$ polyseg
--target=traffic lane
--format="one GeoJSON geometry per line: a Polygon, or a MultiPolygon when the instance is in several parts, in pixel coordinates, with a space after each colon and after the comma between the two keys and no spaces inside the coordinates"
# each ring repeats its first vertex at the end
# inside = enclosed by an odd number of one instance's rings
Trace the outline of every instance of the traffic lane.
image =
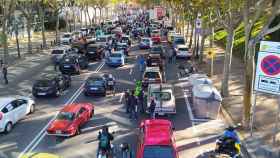
{"type": "MultiPolygon", "coordinates": [[[[79,152],[72,153],[69,156],[67,151],[73,148],[78,147],[76,145],[82,142],[86,142],[93,138],[97,138],[98,131],[105,124],[109,125],[113,125],[118,128],[117,130],[118,132],[123,131],[130,131],[134,128],[136,124],[128,119],[128,115],[125,114],[125,110],[121,102],[121,93],[117,92],[115,96],[111,95],[104,97],[87,97],[83,95],[81,90],[79,97],[74,102],[89,102],[94,104],[95,110],[95,114],[92,120],[87,123],[86,125],[81,128],[82,134],[78,136],[62,141],[57,144],[57,140],[50,136],[45,136],[39,144],[35,149],[35,151],[38,151],[54,153],[60,155],[64,157],[79,157],[81,153],[79,152]]],[[[104,69],[100,70],[100,73],[112,73],[117,79],[122,77],[122,80],[131,81],[131,76],[126,75],[129,70],[122,67],[118,68],[113,68],[105,66],[104,65],[104,69]]],[[[91,146],[86,149],[91,149],[88,156],[92,156],[92,154],[96,154],[97,145],[93,151],[91,145],[95,143],[90,143],[91,146]]],[[[120,82],[120,87],[126,89],[128,85],[124,84],[120,82]]],[[[88,152],[84,151],[83,156],[86,156],[88,152]]],[[[87,144],[82,145],[87,146],[87,144]]]]}
{"type": "MultiPolygon", "coordinates": [[[[44,98],[35,98],[36,104],[36,109],[35,113],[28,116],[23,120],[17,123],[14,127],[13,131],[9,134],[0,134],[1,147],[2,146],[6,148],[0,151],[5,155],[9,157],[13,157],[24,149],[33,139],[49,121],[52,117],[71,97],[75,92],[81,85],[83,83],[84,77],[83,75],[79,76],[74,76],[71,88],[63,93],[63,95],[57,98],[50,97],[44,98]],[[15,144],[12,146],[6,147],[8,146],[5,144],[15,144]]],[[[97,68],[101,64],[97,63],[93,63],[90,67],[89,72],[97,68]]],[[[54,73],[51,71],[43,71],[43,73],[54,73]]],[[[33,78],[38,78],[40,74],[33,78]]]]}

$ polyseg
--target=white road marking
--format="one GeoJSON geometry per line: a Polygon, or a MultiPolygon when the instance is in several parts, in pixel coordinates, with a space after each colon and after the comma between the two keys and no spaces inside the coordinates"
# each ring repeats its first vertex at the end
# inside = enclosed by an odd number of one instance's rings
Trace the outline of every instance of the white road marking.
{"type": "Polygon", "coordinates": [[[124,93],[121,93],[120,100],[119,98],[119,103],[121,103],[123,99],[124,95],[124,93]]]}
{"type": "MultiPolygon", "coordinates": [[[[55,119],[58,112],[56,112],[56,113],[52,119],[46,124],[36,136],[26,147],[19,155],[18,158],[21,158],[25,153],[32,152],[34,149],[40,142],[44,137],[46,134],[46,130],[51,123],[55,119]]],[[[75,92],[67,101],[64,105],[70,104],[74,102],[81,93],[83,89],[83,85],[85,84],[82,84],[75,92]]],[[[97,68],[95,71],[95,73],[96,73],[101,70],[105,63],[103,61],[97,68]]]]}
{"type": "Polygon", "coordinates": [[[132,75],[133,69],[131,68],[129,72],[130,75],[132,75]]]}

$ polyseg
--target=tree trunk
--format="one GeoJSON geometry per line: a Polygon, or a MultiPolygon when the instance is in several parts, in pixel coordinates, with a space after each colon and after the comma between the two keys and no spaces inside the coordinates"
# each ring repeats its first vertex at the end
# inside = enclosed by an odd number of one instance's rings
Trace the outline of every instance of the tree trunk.
{"type": "Polygon", "coordinates": [[[16,42],[17,50],[18,58],[21,58],[20,48],[19,45],[18,32],[18,26],[16,26],[15,34],[16,36],[16,42]]]}
{"type": "Polygon", "coordinates": [[[66,10],[65,15],[66,29],[67,32],[71,32],[69,28],[70,28],[69,25],[69,20],[68,16],[69,16],[68,10],[66,10]]]}
{"type": "Polygon", "coordinates": [[[227,37],[226,48],[224,64],[223,76],[222,85],[221,93],[223,97],[227,97],[229,96],[229,92],[228,85],[230,72],[231,66],[232,52],[234,37],[234,29],[228,29],[227,31],[228,35],[227,37]]]}
{"type": "Polygon", "coordinates": [[[80,9],[80,27],[83,28],[83,18],[82,20],[83,16],[82,13],[83,15],[83,11],[84,10],[80,9]]]}
{"type": "Polygon", "coordinates": [[[86,12],[88,17],[89,23],[89,24],[92,28],[92,20],[89,13],[89,8],[87,6],[86,12]]]}
{"type": "Polygon", "coordinates": [[[249,42],[248,43],[248,50],[247,54],[248,56],[246,64],[245,81],[244,91],[243,100],[243,117],[242,122],[244,127],[249,127],[250,117],[251,105],[252,105],[251,101],[252,91],[252,82],[254,79],[255,63],[254,58],[255,60],[255,54],[254,50],[255,44],[251,41],[249,42]]]}
{"type": "Polygon", "coordinates": [[[210,48],[213,48],[214,39],[215,33],[214,26],[211,26],[211,35],[209,36],[210,38],[210,44],[209,42],[210,48]]]}
{"type": "Polygon", "coordinates": [[[195,29],[194,26],[196,25],[190,25],[191,27],[191,34],[189,40],[190,38],[189,47],[190,48],[192,48],[193,39],[194,29],[195,29]]]}
{"type": "Polygon", "coordinates": [[[60,23],[59,20],[60,22],[59,18],[59,14],[57,12],[56,26],[56,43],[59,43],[60,41],[59,28],[60,23]]]}
{"type": "Polygon", "coordinates": [[[188,21],[187,24],[187,29],[185,38],[186,40],[186,44],[188,42],[188,38],[190,25],[188,21]]]}
{"type": "Polygon", "coordinates": [[[6,25],[7,25],[4,19],[4,23],[2,27],[3,44],[4,51],[3,58],[3,64],[9,64],[8,61],[9,53],[8,48],[8,44],[6,30],[7,29],[6,25]]]}
{"type": "Polygon", "coordinates": [[[73,25],[74,29],[72,30],[76,30],[76,15],[75,14],[76,10],[74,10],[73,13],[73,21],[74,27],[73,25]]]}
{"type": "Polygon", "coordinates": [[[205,42],[206,36],[204,35],[202,35],[201,44],[199,58],[199,63],[203,63],[203,57],[205,42]]]}
{"type": "Polygon", "coordinates": [[[28,53],[32,54],[30,53],[32,53],[32,48],[31,33],[31,17],[27,17],[27,26],[28,40],[28,53]]]}
{"type": "Polygon", "coordinates": [[[99,17],[99,22],[101,25],[102,17],[102,8],[99,8],[99,14],[100,12],[99,17]]]}
{"type": "Polygon", "coordinates": [[[97,8],[95,6],[94,11],[94,24],[97,24],[97,8]]]}
{"type": "Polygon", "coordinates": [[[41,23],[41,27],[42,39],[42,47],[45,48],[47,47],[46,41],[45,30],[45,25],[44,27],[45,20],[44,22],[45,16],[44,11],[42,7],[43,6],[39,6],[39,14],[41,23]]]}

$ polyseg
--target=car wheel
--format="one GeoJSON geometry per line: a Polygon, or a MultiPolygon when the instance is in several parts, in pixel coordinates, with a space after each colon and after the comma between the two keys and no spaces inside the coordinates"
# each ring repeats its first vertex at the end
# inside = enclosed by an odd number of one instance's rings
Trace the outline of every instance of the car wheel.
{"type": "Polygon", "coordinates": [[[35,109],[35,104],[32,104],[30,107],[29,114],[34,113],[35,109]]]}
{"type": "Polygon", "coordinates": [[[84,92],[84,96],[89,96],[87,92],[84,92]]]}
{"type": "Polygon", "coordinates": [[[90,116],[90,118],[92,118],[94,114],[94,109],[92,109],[90,116]]]}
{"type": "Polygon", "coordinates": [[[8,122],[5,127],[5,133],[10,133],[12,129],[12,122],[8,122]]]}

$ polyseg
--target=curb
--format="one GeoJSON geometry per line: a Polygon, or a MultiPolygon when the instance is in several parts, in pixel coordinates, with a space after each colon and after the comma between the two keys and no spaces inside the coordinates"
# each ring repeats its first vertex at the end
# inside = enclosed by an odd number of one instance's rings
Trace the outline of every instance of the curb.
{"type": "MultiPolygon", "coordinates": [[[[244,141],[245,139],[243,135],[239,132],[237,130],[237,134],[241,141],[241,152],[243,157],[248,158],[256,158],[256,156],[250,153],[247,149],[247,145],[245,141],[244,141]]],[[[227,124],[232,125],[234,125],[235,124],[231,116],[226,110],[223,106],[224,105],[221,105],[220,112],[224,118],[227,124]]]]}

